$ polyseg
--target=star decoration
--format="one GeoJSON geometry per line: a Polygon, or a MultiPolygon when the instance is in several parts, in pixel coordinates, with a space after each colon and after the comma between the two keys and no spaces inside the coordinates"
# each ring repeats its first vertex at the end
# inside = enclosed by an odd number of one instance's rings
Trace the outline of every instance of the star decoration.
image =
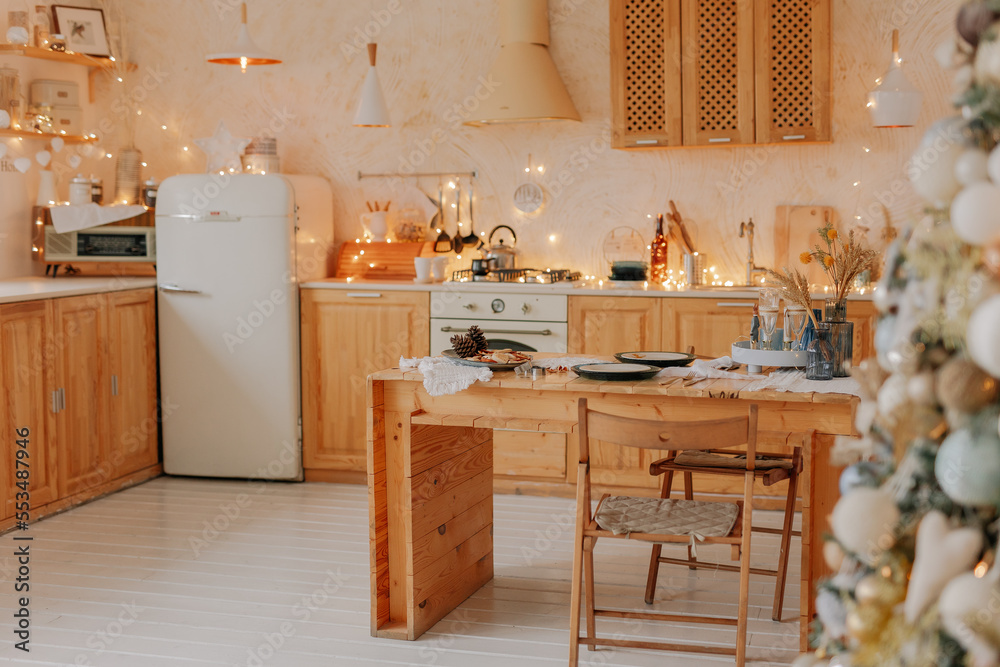
{"type": "Polygon", "coordinates": [[[242,172],[242,166],[240,160],[240,155],[249,143],[250,139],[233,137],[225,125],[224,121],[220,120],[214,135],[209,137],[194,139],[194,143],[206,154],[207,159],[206,172],[211,173],[232,169],[242,172]]]}

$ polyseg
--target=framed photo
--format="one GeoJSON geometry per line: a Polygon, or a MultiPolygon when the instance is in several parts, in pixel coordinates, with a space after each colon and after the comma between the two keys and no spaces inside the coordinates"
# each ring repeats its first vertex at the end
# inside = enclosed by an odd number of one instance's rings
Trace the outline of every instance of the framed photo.
{"type": "Polygon", "coordinates": [[[60,5],[53,5],[52,9],[54,21],[54,32],[63,35],[66,41],[67,50],[88,55],[102,57],[110,57],[110,52],[102,9],[60,5]]]}

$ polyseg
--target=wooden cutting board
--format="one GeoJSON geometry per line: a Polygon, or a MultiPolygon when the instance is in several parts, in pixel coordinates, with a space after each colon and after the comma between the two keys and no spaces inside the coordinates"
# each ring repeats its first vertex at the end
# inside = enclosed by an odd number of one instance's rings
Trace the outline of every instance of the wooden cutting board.
{"type": "Polygon", "coordinates": [[[824,206],[810,206],[790,205],[776,207],[774,234],[774,251],[775,259],[774,268],[779,271],[786,266],[803,272],[812,284],[827,285],[829,281],[820,264],[814,261],[807,266],[800,264],[799,255],[803,252],[813,249],[817,243],[824,247],[817,232],[827,217],[836,227],[839,221],[834,207],[824,206]]]}
{"type": "Polygon", "coordinates": [[[336,278],[346,278],[350,277],[367,280],[413,280],[416,276],[413,258],[422,255],[427,243],[357,243],[350,241],[343,244],[339,253],[335,275],[336,278]]]}

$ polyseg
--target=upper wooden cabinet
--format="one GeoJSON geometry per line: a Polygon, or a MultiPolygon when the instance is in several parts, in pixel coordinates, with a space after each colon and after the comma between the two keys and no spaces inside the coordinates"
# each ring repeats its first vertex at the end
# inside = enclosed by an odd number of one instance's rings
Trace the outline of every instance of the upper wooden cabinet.
{"type": "Polygon", "coordinates": [[[830,56],[831,0],[611,0],[612,144],[618,148],[721,145],[830,141],[830,56]]]}

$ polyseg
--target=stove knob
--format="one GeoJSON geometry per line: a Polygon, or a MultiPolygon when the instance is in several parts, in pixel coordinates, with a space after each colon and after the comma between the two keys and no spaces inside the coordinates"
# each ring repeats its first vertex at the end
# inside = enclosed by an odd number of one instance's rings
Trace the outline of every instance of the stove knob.
{"type": "Polygon", "coordinates": [[[476,304],[472,303],[467,303],[462,305],[462,307],[466,309],[471,311],[475,309],[476,308],[476,304]]]}
{"type": "Polygon", "coordinates": [[[505,308],[505,302],[501,299],[494,299],[491,303],[491,308],[494,313],[499,313],[503,312],[505,308]]]}
{"type": "Polygon", "coordinates": [[[530,310],[530,307],[528,303],[522,303],[521,308],[521,312],[526,315],[530,310]]]}

